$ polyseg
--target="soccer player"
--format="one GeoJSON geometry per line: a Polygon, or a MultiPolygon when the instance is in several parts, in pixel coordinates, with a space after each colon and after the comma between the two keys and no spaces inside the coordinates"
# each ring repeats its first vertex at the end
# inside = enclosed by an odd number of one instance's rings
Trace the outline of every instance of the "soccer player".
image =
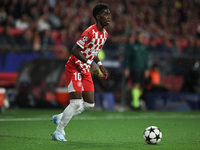
{"type": "Polygon", "coordinates": [[[99,3],[94,6],[93,11],[93,16],[95,19],[96,23],[88,28],[84,31],[79,39],[76,43],[72,50],[72,53],[65,67],[68,90],[70,97],[70,103],[61,114],[55,115],[52,117],[52,121],[57,125],[56,131],[53,133],[52,138],[53,140],[62,141],[67,141],[65,138],[65,133],[64,128],[69,122],[72,117],[83,112],[84,111],[94,107],[94,86],[91,75],[90,68],[95,75],[99,73],[97,68],[93,61],[97,64],[100,70],[103,74],[106,79],[108,75],[106,69],[102,66],[102,62],[99,60],[98,55],[99,52],[102,48],[108,36],[108,34],[104,28],[106,26],[108,26],[111,20],[111,14],[109,9],[107,5],[102,3],[99,3]]]}

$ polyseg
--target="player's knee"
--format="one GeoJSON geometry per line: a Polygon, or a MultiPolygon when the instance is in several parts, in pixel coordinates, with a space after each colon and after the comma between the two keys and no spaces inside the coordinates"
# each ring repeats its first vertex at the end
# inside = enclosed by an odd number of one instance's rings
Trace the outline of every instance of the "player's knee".
{"type": "Polygon", "coordinates": [[[79,100],[70,100],[70,106],[74,109],[78,109],[80,106],[81,108],[81,106],[83,102],[81,99],[79,100]]]}
{"type": "Polygon", "coordinates": [[[84,109],[87,110],[88,110],[94,107],[95,105],[95,103],[91,103],[85,102],[82,104],[84,105],[84,109]]]}

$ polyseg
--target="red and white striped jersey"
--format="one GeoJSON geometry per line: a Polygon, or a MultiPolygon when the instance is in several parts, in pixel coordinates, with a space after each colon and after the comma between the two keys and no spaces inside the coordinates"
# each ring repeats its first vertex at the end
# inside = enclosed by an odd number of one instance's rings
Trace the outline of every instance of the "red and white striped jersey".
{"type": "MultiPolygon", "coordinates": [[[[89,26],[85,31],[84,31],[79,39],[76,43],[78,45],[82,48],[81,53],[88,59],[92,61],[93,61],[98,54],[99,52],[102,48],[108,36],[108,34],[106,30],[104,28],[102,32],[101,32],[97,29],[96,24],[89,26]]],[[[89,72],[90,71],[90,67],[88,64],[84,63],[78,59],[73,55],[71,55],[67,63],[67,65],[73,68],[79,66],[77,67],[82,70],[80,71],[83,73],[89,72]]]]}

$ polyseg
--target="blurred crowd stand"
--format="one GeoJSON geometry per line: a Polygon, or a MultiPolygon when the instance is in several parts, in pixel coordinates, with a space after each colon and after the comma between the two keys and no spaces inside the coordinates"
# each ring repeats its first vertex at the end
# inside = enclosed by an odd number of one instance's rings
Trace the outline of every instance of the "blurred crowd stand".
{"type": "MultiPolygon", "coordinates": [[[[123,82],[123,72],[124,56],[127,49],[127,45],[134,42],[138,31],[144,33],[144,44],[146,45],[149,56],[149,66],[152,66],[155,61],[159,64],[160,78],[160,82],[167,88],[169,92],[188,92],[187,88],[181,87],[191,82],[187,80],[193,64],[200,59],[200,0],[191,0],[187,1],[181,0],[170,0],[166,1],[160,0],[103,0],[99,1],[85,0],[0,0],[0,74],[7,73],[17,73],[23,65],[36,58],[44,58],[48,57],[68,60],[72,47],[83,31],[95,21],[92,18],[92,8],[96,2],[108,3],[113,18],[110,26],[105,29],[108,31],[109,36],[103,49],[106,57],[105,62],[108,60],[122,64],[118,69],[108,68],[113,76],[109,78],[105,86],[98,85],[101,89],[100,91],[110,88],[114,94],[115,103],[124,103],[122,99],[124,98],[122,89],[124,83],[128,88],[128,83],[123,82]],[[9,59],[16,60],[14,64],[9,59]],[[13,65],[12,69],[8,67],[13,65]],[[178,64],[175,60],[179,60],[178,64]]],[[[12,83],[17,76],[11,75],[12,83]]],[[[1,77],[0,81],[2,86],[3,81],[1,77]]],[[[199,89],[194,92],[198,93],[199,89]]]]}

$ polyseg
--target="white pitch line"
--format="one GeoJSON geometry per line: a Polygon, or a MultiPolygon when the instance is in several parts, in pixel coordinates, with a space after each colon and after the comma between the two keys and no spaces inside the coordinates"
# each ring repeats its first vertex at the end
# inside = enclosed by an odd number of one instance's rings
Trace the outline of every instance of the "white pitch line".
{"type": "MultiPolygon", "coordinates": [[[[163,115],[165,116],[160,115],[156,116],[157,115],[147,116],[140,116],[142,115],[136,116],[128,116],[114,115],[111,115],[103,117],[87,116],[78,116],[73,118],[73,120],[124,120],[122,119],[126,120],[130,120],[143,119],[200,119],[200,115],[171,115],[167,116],[163,115]]],[[[0,122],[9,121],[44,121],[52,119],[50,118],[52,117],[47,118],[47,117],[43,118],[10,118],[0,119],[0,122]]]]}
{"type": "Polygon", "coordinates": [[[4,118],[6,119],[0,119],[0,122],[9,121],[35,121],[46,120],[50,120],[50,118],[46,119],[48,118],[6,118],[8,119],[4,118]]]}

